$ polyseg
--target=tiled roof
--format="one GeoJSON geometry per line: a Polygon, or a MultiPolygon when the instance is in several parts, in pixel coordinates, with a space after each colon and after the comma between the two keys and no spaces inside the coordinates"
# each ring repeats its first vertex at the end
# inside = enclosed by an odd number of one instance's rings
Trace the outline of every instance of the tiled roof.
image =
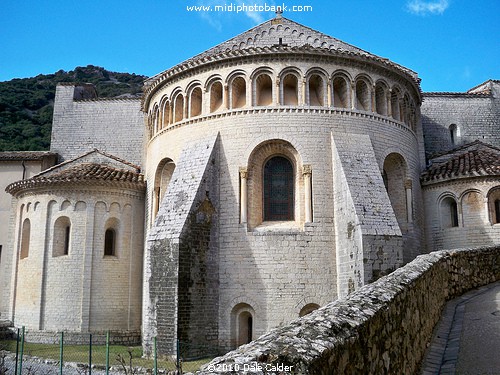
{"type": "Polygon", "coordinates": [[[0,152],[0,161],[36,161],[41,160],[48,157],[57,157],[57,153],[46,151],[6,151],[4,152],[0,152]]]}
{"type": "Polygon", "coordinates": [[[92,163],[84,163],[47,175],[43,173],[26,180],[18,181],[7,186],[6,191],[9,193],[14,194],[21,190],[34,188],[56,184],[84,184],[99,185],[118,184],[125,185],[131,188],[140,189],[144,188],[144,176],[138,171],[114,168],[108,165],[92,163]]]}
{"type": "Polygon", "coordinates": [[[283,17],[269,20],[212,48],[146,80],[144,85],[146,97],[154,92],[158,85],[173,76],[194,67],[213,63],[217,61],[254,55],[285,53],[303,54],[315,51],[324,55],[354,58],[376,62],[405,75],[414,82],[418,91],[420,80],[415,72],[389,60],[372,54],[342,41],[283,17]]]}
{"type": "Polygon", "coordinates": [[[500,176],[500,149],[479,141],[476,141],[460,147],[438,156],[430,160],[432,164],[421,174],[421,180],[423,184],[429,184],[449,180],[480,176],[500,176]]]}

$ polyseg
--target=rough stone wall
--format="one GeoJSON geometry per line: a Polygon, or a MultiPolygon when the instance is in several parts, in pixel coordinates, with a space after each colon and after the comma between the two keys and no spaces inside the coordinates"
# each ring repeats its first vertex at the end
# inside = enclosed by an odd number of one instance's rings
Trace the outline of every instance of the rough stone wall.
{"type": "Polygon", "coordinates": [[[284,327],[274,330],[253,342],[214,360],[203,368],[200,374],[231,374],[242,373],[261,374],[280,371],[293,374],[353,374],[366,373],[377,374],[390,373],[410,375],[416,373],[446,301],[458,296],[471,289],[500,280],[500,246],[482,248],[441,251],[419,256],[409,264],[353,293],[344,299],[340,299],[284,327]],[[283,370],[285,366],[289,366],[289,371],[283,370]]]}
{"type": "Polygon", "coordinates": [[[142,192],[107,187],[105,193],[98,188],[77,186],[73,185],[32,195],[28,194],[19,198],[16,221],[16,249],[21,247],[21,230],[23,221],[28,218],[31,222],[31,230],[28,256],[18,260],[18,267],[14,271],[13,285],[17,288],[14,301],[15,315],[14,324],[36,331],[58,332],[63,330],[75,333],[113,331],[117,334],[122,333],[138,337],[141,321],[141,291],[143,207],[144,202],[142,192]],[[104,221],[110,216],[121,222],[121,227],[116,231],[117,257],[104,257],[104,221]],[[68,255],[56,255],[56,222],[61,218],[67,218],[71,224],[68,255]]]}
{"type": "Polygon", "coordinates": [[[459,179],[454,181],[424,186],[424,201],[426,216],[426,236],[427,248],[431,251],[442,249],[451,249],[463,246],[473,247],[496,244],[500,243],[500,224],[493,224],[491,220],[491,214],[488,209],[488,193],[500,184],[500,179],[492,177],[476,177],[473,182],[469,179],[459,179]],[[448,227],[445,223],[445,216],[450,214],[444,211],[440,201],[448,195],[457,201],[458,227],[448,227]]]}
{"type": "Polygon", "coordinates": [[[148,235],[144,278],[145,284],[143,304],[143,340],[145,352],[151,353],[152,338],[156,335],[158,352],[164,354],[171,354],[175,352],[177,339],[213,346],[217,339],[217,322],[215,318],[218,310],[217,234],[218,172],[218,164],[216,146],[217,135],[203,140],[187,144],[177,163],[168,188],[159,209],[155,222],[148,235]]]}
{"type": "MultiPolygon", "coordinates": [[[[177,165],[184,146],[220,131],[220,207],[219,211],[220,237],[220,280],[219,341],[224,348],[234,348],[234,333],[231,329],[231,312],[236,305],[246,303],[254,309],[254,334],[255,338],[298,317],[300,310],[309,303],[323,305],[337,298],[336,253],[334,219],[334,178],[332,160],[331,134],[351,133],[369,135],[378,166],[373,172],[380,171],[386,156],[393,151],[404,156],[408,167],[407,177],[412,179],[414,188],[414,243],[406,249],[411,257],[418,255],[423,217],[423,207],[415,202],[421,201],[419,186],[420,166],[417,138],[412,131],[398,123],[375,116],[347,110],[294,109],[284,108],[263,108],[233,111],[195,120],[189,120],[164,131],[149,141],[146,171],[149,198],[153,195],[152,187],[158,165],[166,158],[173,160],[177,165]],[[240,222],[240,168],[248,165],[251,154],[261,143],[279,139],[291,144],[300,156],[303,164],[309,164],[312,169],[312,192],[313,222],[302,225],[292,222],[276,228],[264,225],[251,230],[240,222]]],[[[161,320],[173,322],[173,317],[161,320]]],[[[149,319],[145,312],[144,319],[149,319]]]]}
{"type": "Polygon", "coordinates": [[[60,161],[72,159],[95,148],[141,166],[143,160],[144,122],[139,99],[107,99],[75,100],[75,86],[65,85],[58,85],[56,89],[52,130],[51,151],[59,153],[60,161]]]}
{"type": "MultiPolygon", "coordinates": [[[[500,94],[498,88],[490,95],[433,93],[425,95],[421,109],[422,115],[422,122],[425,139],[425,148],[427,155],[444,152],[461,145],[477,140],[500,147],[500,94]],[[451,124],[456,124],[458,128],[458,133],[455,145],[452,144],[449,128],[451,124]]],[[[497,82],[495,86],[500,86],[497,82]]]]}
{"type": "Polygon", "coordinates": [[[332,144],[334,164],[334,178],[336,244],[339,296],[342,297],[384,274],[390,272],[401,265],[403,261],[402,235],[381,176],[380,172],[370,139],[367,135],[345,134],[335,134],[332,139],[332,144]]]}

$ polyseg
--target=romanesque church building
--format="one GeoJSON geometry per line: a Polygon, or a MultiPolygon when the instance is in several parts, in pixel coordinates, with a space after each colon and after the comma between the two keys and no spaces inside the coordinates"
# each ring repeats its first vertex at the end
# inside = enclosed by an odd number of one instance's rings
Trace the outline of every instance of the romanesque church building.
{"type": "Polygon", "coordinates": [[[414,71],[278,15],[276,17],[146,80],[142,98],[99,99],[92,85],[60,84],[56,92],[50,152],[0,152],[1,196],[0,318],[27,329],[42,342],[62,329],[75,336],[111,331],[116,341],[141,342],[148,353],[155,337],[161,354],[173,354],[177,341],[194,344],[193,356],[207,349],[230,350],[347,294],[413,260],[417,255],[440,249],[500,244],[500,80],[489,80],[463,93],[421,92],[419,76],[414,71]]]}

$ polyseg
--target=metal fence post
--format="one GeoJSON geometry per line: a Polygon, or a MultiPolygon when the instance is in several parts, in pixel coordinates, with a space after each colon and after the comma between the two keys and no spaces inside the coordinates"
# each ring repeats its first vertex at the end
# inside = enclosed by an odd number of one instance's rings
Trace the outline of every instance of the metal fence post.
{"type": "Polygon", "coordinates": [[[19,362],[19,374],[21,375],[22,373],[23,352],[24,350],[25,328],[23,325],[22,330],[21,347],[20,357],[19,362]]]}
{"type": "Polygon", "coordinates": [[[18,362],[19,348],[20,332],[20,328],[18,328],[17,331],[16,348],[15,366],[15,375],[17,375],[18,371],[18,362]]]}
{"type": "Polygon", "coordinates": [[[90,334],[89,339],[89,375],[91,375],[92,369],[92,334],[90,334]]]}
{"type": "Polygon", "coordinates": [[[109,375],[109,331],[107,331],[106,338],[106,375],[109,375]]]}
{"type": "Polygon", "coordinates": [[[153,374],[156,375],[157,375],[157,338],[155,335],[153,343],[154,345],[154,370],[153,374]]]}
{"type": "Polygon", "coordinates": [[[63,375],[63,359],[64,341],[64,332],[61,332],[60,337],[60,366],[59,370],[60,375],[63,375]]]}
{"type": "Polygon", "coordinates": [[[180,343],[178,339],[177,338],[176,353],[176,361],[177,373],[180,374],[181,374],[180,361],[180,343]]]}

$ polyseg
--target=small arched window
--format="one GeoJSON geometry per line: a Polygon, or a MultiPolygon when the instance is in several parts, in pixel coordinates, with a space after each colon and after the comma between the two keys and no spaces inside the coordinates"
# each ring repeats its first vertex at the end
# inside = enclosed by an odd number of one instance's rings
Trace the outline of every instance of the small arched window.
{"type": "Polygon", "coordinates": [[[458,206],[456,200],[452,197],[447,197],[442,200],[441,205],[441,217],[442,227],[444,228],[459,227],[458,214],[458,206]]]}
{"type": "Polygon", "coordinates": [[[22,259],[27,258],[29,254],[30,238],[31,227],[29,219],[25,219],[22,228],[21,241],[20,258],[22,259]]]}
{"type": "Polygon", "coordinates": [[[294,192],[293,169],[292,163],[286,158],[282,156],[276,156],[271,158],[265,163],[264,170],[264,221],[281,221],[294,220],[294,192]]]}
{"type": "Polygon", "coordinates": [[[491,224],[500,224],[500,187],[494,187],[488,194],[488,208],[491,224]]]}
{"type": "Polygon", "coordinates": [[[114,229],[108,228],[105,233],[104,248],[104,256],[115,256],[116,254],[116,233],[114,229]]]}
{"type": "Polygon", "coordinates": [[[457,143],[457,139],[458,131],[457,126],[456,124],[452,124],[449,126],[449,130],[451,143],[454,147],[457,143]]]}
{"type": "Polygon", "coordinates": [[[55,222],[54,226],[53,243],[53,257],[68,255],[70,250],[71,230],[71,223],[68,217],[63,216],[58,218],[55,222]]]}

